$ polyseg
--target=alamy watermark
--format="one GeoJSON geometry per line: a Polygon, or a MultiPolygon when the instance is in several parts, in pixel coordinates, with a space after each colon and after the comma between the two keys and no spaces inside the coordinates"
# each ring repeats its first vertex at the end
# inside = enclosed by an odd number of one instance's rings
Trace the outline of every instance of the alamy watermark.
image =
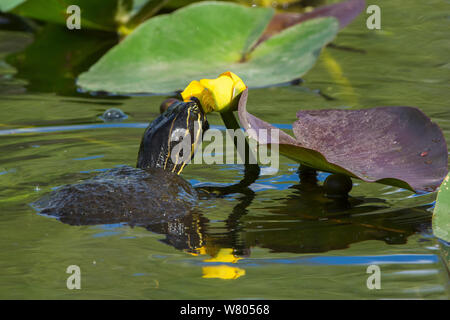
{"type": "Polygon", "coordinates": [[[196,136],[193,140],[190,133],[187,129],[180,128],[173,131],[170,137],[169,147],[171,151],[171,159],[173,163],[210,164],[245,164],[243,163],[255,164],[259,163],[271,167],[270,173],[274,174],[278,171],[279,165],[279,129],[261,129],[257,130],[249,129],[245,132],[240,129],[235,130],[231,129],[224,130],[210,129],[203,133],[203,139],[199,138],[202,133],[202,129],[195,122],[193,131],[196,136]],[[255,139],[246,139],[249,137],[257,137],[259,142],[266,142],[270,143],[270,147],[265,143],[258,143],[255,139]],[[246,140],[247,140],[250,152],[246,152],[246,140]],[[209,143],[203,148],[204,141],[209,143]]]}
{"type": "Polygon", "coordinates": [[[66,272],[66,273],[71,274],[67,279],[66,284],[67,288],[70,290],[77,289],[81,289],[81,270],[79,266],[75,265],[71,265],[67,267],[66,272]]]}
{"type": "Polygon", "coordinates": [[[381,28],[381,10],[379,6],[377,5],[369,5],[366,10],[366,13],[371,15],[367,18],[366,23],[366,25],[369,30],[373,30],[375,29],[380,30],[381,28]]]}
{"type": "MultiPolygon", "coordinates": [[[[66,20],[66,25],[69,30],[75,30],[73,29],[80,30],[81,28],[81,8],[77,5],[71,5],[67,7],[66,12],[68,16],[66,20]]],[[[377,30],[381,30],[381,10],[379,6],[374,4],[367,6],[366,13],[371,15],[366,19],[366,25],[368,29],[372,30],[376,29],[377,30]]]]}
{"type": "Polygon", "coordinates": [[[79,6],[75,5],[71,5],[67,8],[66,13],[69,15],[66,20],[66,25],[69,30],[74,30],[72,29],[80,30],[81,28],[81,10],[79,6]]]}
{"type": "Polygon", "coordinates": [[[366,285],[369,290],[377,289],[381,289],[381,270],[379,266],[377,265],[369,265],[367,268],[366,273],[371,274],[368,278],[366,282],[366,285]]]}

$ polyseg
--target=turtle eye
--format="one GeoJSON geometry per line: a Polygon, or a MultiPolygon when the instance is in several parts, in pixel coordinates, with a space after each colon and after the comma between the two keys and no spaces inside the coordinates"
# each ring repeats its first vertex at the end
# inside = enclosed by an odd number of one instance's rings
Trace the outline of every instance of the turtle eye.
{"type": "Polygon", "coordinates": [[[190,108],[195,114],[199,113],[203,116],[201,118],[201,122],[202,126],[201,127],[203,131],[203,133],[207,130],[209,129],[209,124],[207,120],[206,116],[201,107],[201,104],[198,98],[194,97],[192,97],[190,98],[192,105],[191,103],[190,108]]]}
{"type": "Polygon", "coordinates": [[[199,108],[200,104],[200,102],[198,98],[196,97],[190,97],[189,99],[196,104],[196,107],[199,108]]]}

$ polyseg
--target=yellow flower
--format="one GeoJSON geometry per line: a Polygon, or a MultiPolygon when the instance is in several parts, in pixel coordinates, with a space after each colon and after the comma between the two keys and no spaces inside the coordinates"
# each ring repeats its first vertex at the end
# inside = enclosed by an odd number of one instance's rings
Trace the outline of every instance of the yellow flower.
{"type": "Polygon", "coordinates": [[[247,88],[243,81],[238,76],[233,73],[228,71],[229,72],[222,73],[217,79],[203,79],[199,81],[192,81],[181,94],[184,101],[188,101],[193,97],[198,99],[204,112],[207,113],[214,111],[222,112],[236,109],[239,95],[247,88]]]}

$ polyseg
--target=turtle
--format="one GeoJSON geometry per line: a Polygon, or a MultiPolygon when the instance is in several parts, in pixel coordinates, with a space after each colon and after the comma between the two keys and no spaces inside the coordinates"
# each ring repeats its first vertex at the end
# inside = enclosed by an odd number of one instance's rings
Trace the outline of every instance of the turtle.
{"type": "Polygon", "coordinates": [[[186,102],[172,99],[169,104],[163,105],[162,113],[148,125],[142,137],[138,154],[136,167],[126,166],[119,166],[90,179],[81,182],[60,187],[32,204],[40,214],[55,217],[68,224],[75,225],[85,225],[126,222],[133,225],[142,224],[162,223],[176,219],[189,213],[194,208],[199,198],[199,191],[179,175],[194,155],[195,150],[209,126],[206,116],[201,107],[198,100],[194,99],[186,102]],[[182,156],[182,150],[179,156],[172,156],[177,145],[177,135],[187,136],[189,132],[192,151],[190,156],[182,156]]]}

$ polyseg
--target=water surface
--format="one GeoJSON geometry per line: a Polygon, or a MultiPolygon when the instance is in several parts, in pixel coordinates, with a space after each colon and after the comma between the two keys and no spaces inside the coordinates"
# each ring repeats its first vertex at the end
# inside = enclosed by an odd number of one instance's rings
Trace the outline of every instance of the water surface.
{"type": "MultiPolygon", "coordinates": [[[[431,235],[431,217],[436,194],[417,195],[405,190],[356,180],[349,203],[336,202],[323,197],[319,187],[328,174],[320,173],[318,186],[312,186],[300,181],[297,173],[298,165],[283,156],[277,175],[262,175],[252,187],[254,194],[234,194],[222,198],[202,200],[198,203],[199,210],[183,224],[134,227],[124,224],[85,226],[71,226],[37,214],[30,204],[58,186],[77,182],[119,165],[134,165],[141,136],[146,124],[158,115],[161,96],[97,97],[77,92],[73,82],[78,73],[86,69],[115,39],[81,40],[75,35],[71,45],[45,49],[48,38],[61,36],[57,27],[47,27],[46,33],[24,51],[33,38],[25,32],[0,30],[0,298],[77,299],[87,298],[136,299],[191,299],[430,298],[449,299],[448,246],[431,235]],[[379,264],[382,274],[382,290],[369,290],[366,285],[368,265],[379,264]],[[68,265],[79,265],[82,273],[82,289],[70,291],[66,287],[68,265]],[[106,124],[98,117],[111,107],[122,109],[129,117],[121,123],[106,124]],[[73,68],[72,62],[81,54],[89,54],[90,59],[73,68]],[[183,228],[182,235],[176,238],[167,235],[167,228],[183,228]]],[[[450,141],[448,34],[450,5],[442,1],[414,2],[402,1],[382,2],[382,31],[366,30],[364,14],[339,34],[334,45],[353,49],[326,48],[316,66],[305,76],[301,86],[277,87],[249,91],[248,111],[265,120],[288,129],[299,109],[340,108],[353,109],[389,105],[417,106],[442,127],[446,140],[450,141]]],[[[190,165],[182,175],[194,185],[237,182],[242,176],[242,167],[238,165],[190,165]]],[[[222,126],[220,118],[213,114],[208,118],[212,125],[222,126]]]]}

